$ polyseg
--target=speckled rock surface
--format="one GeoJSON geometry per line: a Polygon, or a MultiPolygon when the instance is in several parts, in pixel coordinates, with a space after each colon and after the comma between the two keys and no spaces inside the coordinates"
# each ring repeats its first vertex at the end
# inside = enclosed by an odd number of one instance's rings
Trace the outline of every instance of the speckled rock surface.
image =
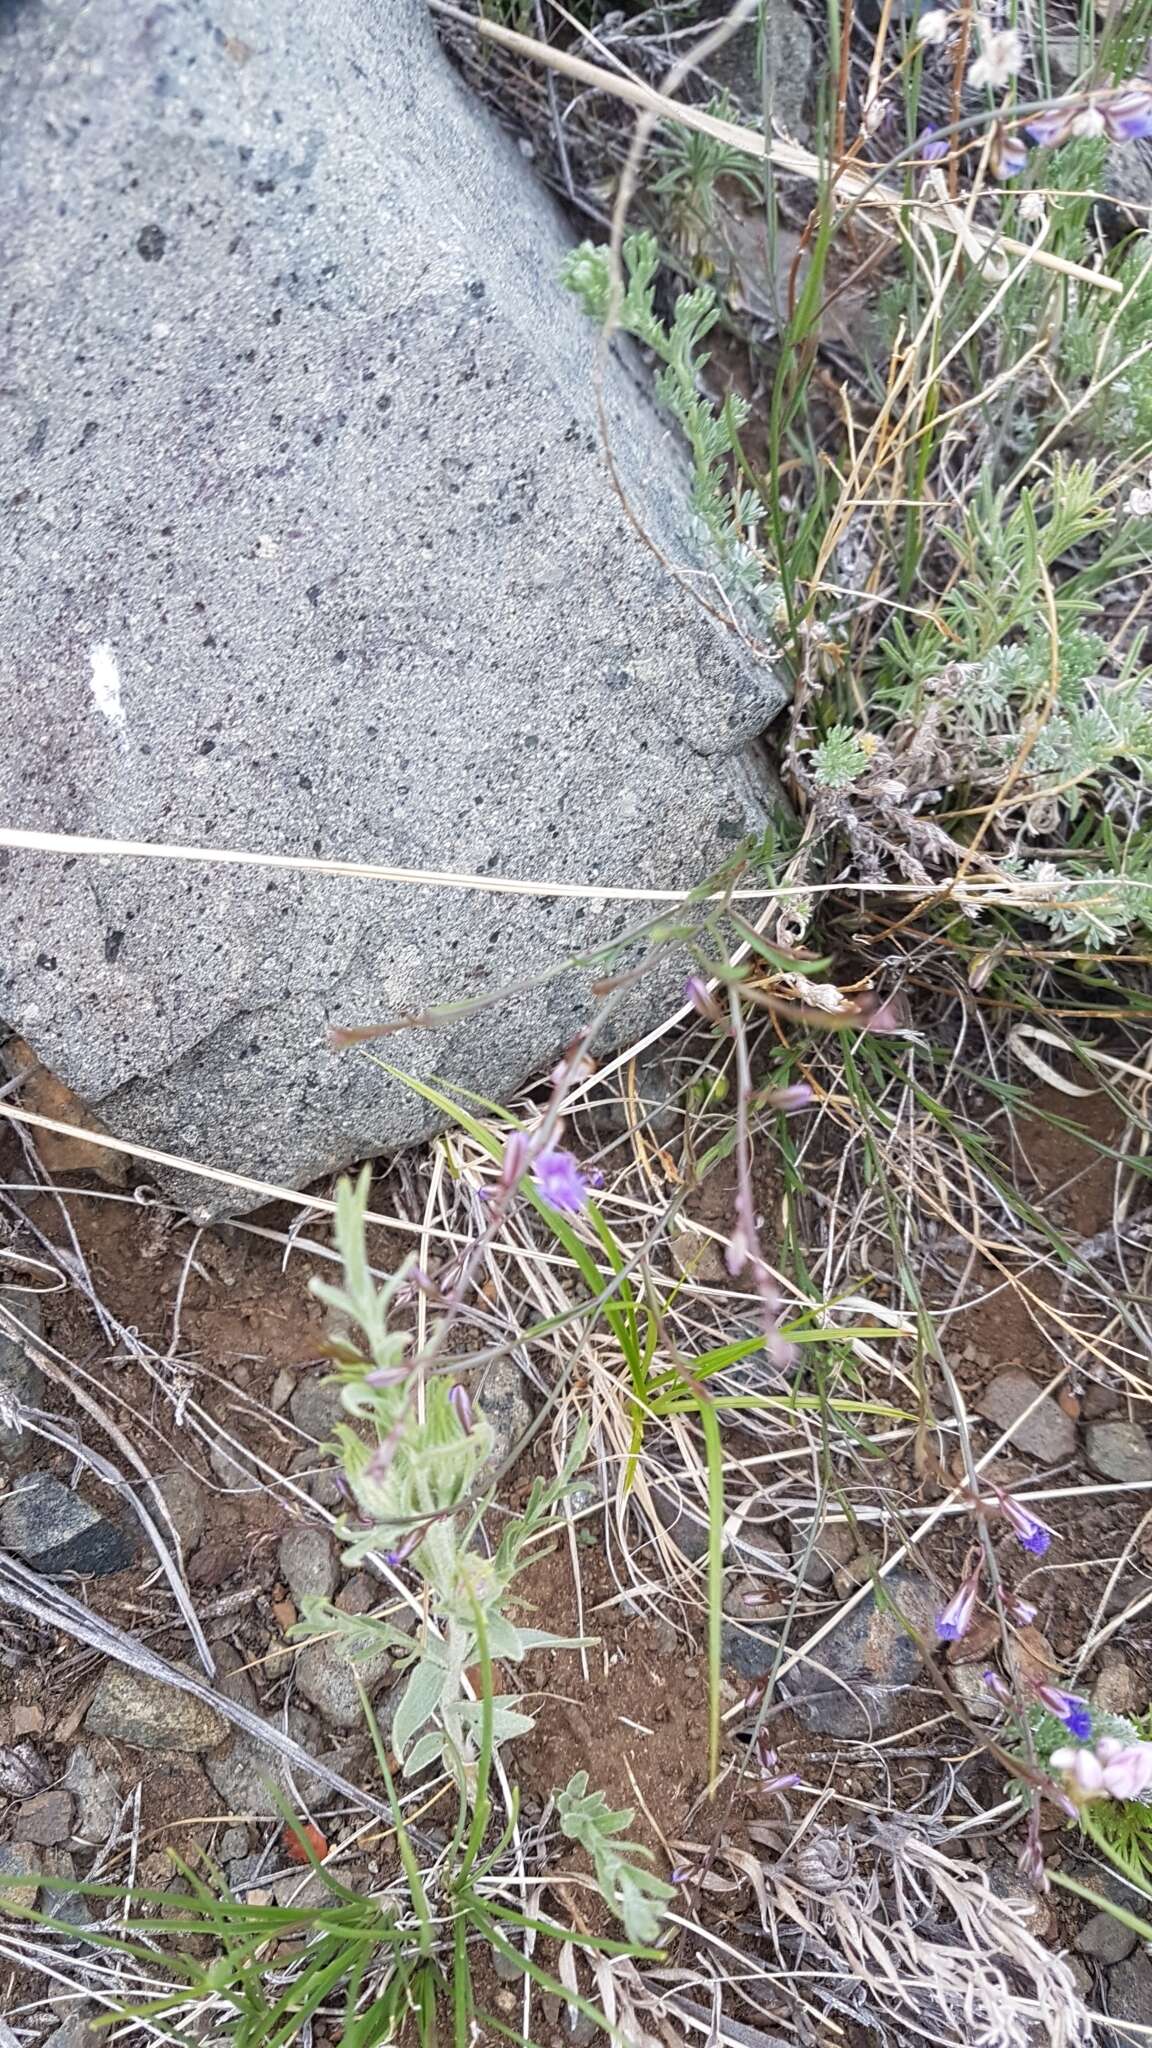
{"type": "MultiPolygon", "coordinates": [[[[0,248],[9,308],[0,425],[4,501],[0,662],[10,723],[0,768],[0,814],[8,825],[495,875],[661,887],[699,882],[763,821],[771,785],[744,748],[782,701],[775,673],[711,623],[637,536],[612,489],[596,439],[591,381],[596,335],[556,280],[566,233],[518,154],[453,78],[418,0],[234,2],[222,27],[190,0],[144,10],[94,0],[77,12],[30,6],[6,15],[0,98],[6,189],[0,248]]],[[[0,1013],[116,1133],[293,1184],[425,1133],[433,1112],[369,1062],[331,1052],[327,1031],[482,992],[622,929],[636,906],[350,881],[289,871],[0,855],[0,1013]]],[[[551,1058],[587,1010],[587,976],[578,975],[441,1035],[406,1033],[388,1048],[393,1064],[502,1096],[551,1058]]],[[[623,489],[667,556],[689,561],[686,490],[671,435],[618,364],[606,392],[623,489]]],[[[636,995],[632,1023],[667,996],[655,983],[636,995]]]]}

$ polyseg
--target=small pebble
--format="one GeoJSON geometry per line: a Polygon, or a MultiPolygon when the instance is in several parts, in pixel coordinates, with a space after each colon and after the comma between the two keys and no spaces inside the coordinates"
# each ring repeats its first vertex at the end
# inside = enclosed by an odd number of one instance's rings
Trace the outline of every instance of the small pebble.
{"type": "Polygon", "coordinates": [[[18,1831],[22,1840],[46,1847],[59,1846],[71,1838],[73,1823],[73,1801],[71,1793],[63,1787],[41,1793],[21,1806],[18,1831]]]}
{"type": "Polygon", "coordinates": [[[1091,1692],[1092,1704],[1099,1712],[1125,1716],[1141,1712],[1147,1704],[1148,1682],[1142,1684],[1135,1670],[1115,1651],[1105,1651],[1101,1660],[1101,1668],[1091,1692]]]}
{"type": "Polygon", "coordinates": [[[108,1663],[86,1716],[85,1725],[90,1734],[101,1735],[136,1748],[196,1752],[218,1746],[230,1734],[229,1724],[212,1704],[164,1682],[121,1665],[108,1663]]]}
{"type": "Polygon", "coordinates": [[[321,1444],[330,1440],[337,1424],[349,1420],[342,1404],[342,1390],[339,1382],[332,1379],[327,1367],[307,1373],[295,1387],[288,1401],[289,1413],[298,1428],[321,1444]]]}
{"type": "Polygon", "coordinates": [[[797,1523],[792,1526],[790,1534],[791,1554],[795,1568],[799,1570],[803,1562],[803,1584],[810,1589],[819,1589],[830,1581],[836,1568],[845,1566],[855,1555],[857,1547],[856,1538],[846,1522],[825,1521],[820,1527],[813,1542],[811,1535],[811,1524],[797,1523]]]}
{"type": "Polygon", "coordinates": [[[1092,1914],[1076,1938],[1076,1946],[1080,1952],[1105,1965],[1121,1962],[1131,1954],[1136,1945],[1137,1936],[1112,1914],[1101,1909],[1092,1914]]]}
{"type": "Polygon", "coordinates": [[[385,1584],[371,1573],[363,1570],[354,1573],[347,1581],[337,1596],[334,1604],[341,1612],[351,1615],[360,1615],[368,1613],[388,1597],[389,1590],[385,1584]]]}
{"type": "Polygon", "coordinates": [[[993,1424],[998,1431],[1008,1431],[1010,1441],[1022,1452],[1046,1466],[1058,1466],[1072,1458],[1076,1449],[1076,1425],[1051,1396],[1043,1395],[1030,1415],[1025,1413],[1043,1390],[1028,1374],[1017,1367],[998,1374],[985,1389],[977,1404],[978,1412],[993,1424]]]}
{"type": "Polygon", "coordinates": [[[336,1548],[332,1538],[325,1530],[301,1525],[290,1529],[282,1539],[279,1548],[279,1567],[298,1605],[308,1598],[329,1598],[336,1590],[339,1569],[336,1548]]]}
{"type": "Polygon", "coordinates": [[[14,1882],[21,1878],[40,1877],[43,1860],[39,1846],[30,1842],[15,1841],[8,1843],[0,1843],[0,1913],[7,1912],[13,1903],[29,1908],[35,1906],[39,1891],[39,1884],[14,1882]]]}
{"type": "Polygon", "coordinates": [[[278,1414],[288,1402],[296,1384],[295,1375],[286,1368],[281,1368],[274,1379],[268,1398],[269,1409],[278,1414]]]}
{"type": "Polygon", "coordinates": [[[1105,1421],[1092,1424],[1086,1434],[1086,1454],[1089,1465],[1098,1477],[1123,1485],[1152,1479],[1152,1445],[1146,1432],[1136,1425],[1121,1421],[1105,1421]]]}
{"type": "Polygon", "coordinates": [[[219,1841],[217,1852],[218,1858],[221,1862],[231,1864],[248,1855],[250,1846],[249,1830],[244,1826],[235,1825],[225,1829],[219,1841]]]}
{"type": "Polygon", "coordinates": [[[1125,2043],[1146,2043],[1149,2017],[1152,2012],[1152,1960],[1145,1949],[1137,1949],[1134,1953],[1110,1968],[1108,1972],[1106,2001],[1109,2014],[1116,2020],[1135,2022],[1134,2031],[1116,2034],[1116,2040],[1125,2043]]]}
{"type": "MultiPolygon", "coordinates": [[[[178,1466],[157,1477],[156,1484],[163,1497],[169,1515],[178,1535],[185,1556],[189,1555],[199,1543],[204,1532],[206,1516],[204,1491],[194,1476],[186,1467],[178,1466]]],[[[157,1516],[161,1535],[166,1534],[163,1519],[157,1516]]],[[[144,1504],[147,1508],[150,1504],[145,1494],[144,1504]]],[[[154,1514],[156,1504],[150,1503],[154,1514]]]]}

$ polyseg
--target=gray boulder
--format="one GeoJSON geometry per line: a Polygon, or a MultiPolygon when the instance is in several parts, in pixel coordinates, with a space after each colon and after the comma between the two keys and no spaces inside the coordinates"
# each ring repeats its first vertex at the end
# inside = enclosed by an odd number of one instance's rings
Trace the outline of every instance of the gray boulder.
{"type": "MultiPolygon", "coordinates": [[[[659,558],[691,567],[683,467],[673,439],[621,362],[610,365],[605,396],[624,498],[656,546],[646,547],[611,484],[597,439],[592,389],[596,336],[556,279],[567,238],[523,161],[458,83],[432,37],[422,0],[236,1],[221,28],[192,0],[144,10],[97,0],[77,11],[29,7],[7,17],[0,85],[5,190],[0,255],[7,291],[0,467],[5,480],[0,671],[7,679],[0,822],[12,826],[473,874],[655,889],[698,884],[762,826],[774,796],[747,746],[783,701],[774,669],[713,623],[659,558]]],[[[342,879],[286,870],[16,853],[0,854],[0,1014],[118,1134],[295,1185],[370,1153],[419,1139],[436,1123],[429,1106],[370,1062],[329,1049],[327,1031],[479,995],[621,933],[643,906],[342,879]]],[[[590,973],[575,972],[491,1015],[389,1043],[390,1063],[503,1097],[548,1062],[588,1011],[590,973]]],[[[629,1024],[668,999],[669,978],[634,999],[629,1024]]],[[[206,1212],[231,1198],[190,1183],[206,1212]]]]}

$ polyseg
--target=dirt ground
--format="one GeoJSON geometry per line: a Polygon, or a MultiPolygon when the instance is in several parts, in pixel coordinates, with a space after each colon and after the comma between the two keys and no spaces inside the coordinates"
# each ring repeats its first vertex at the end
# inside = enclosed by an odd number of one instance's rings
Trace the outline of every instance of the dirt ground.
{"type": "MultiPolygon", "coordinates": [[[[191,1471],[205,1507],[205,1528],[185,1558],[187,1588],[214,1651],[249,1674],[261,1712],[281,1715],[291,1695],[293,1601],[279,1564],[279,1542],[309,1511],[276,1485],[277,1473],[309,1481],[320,1460],[290,1418],[296,1388],[324,1367],[324,1314],[307,1289],[316,1262],[287,1246],[298,1215],[270,1210],[250,1219],[267,1237],[229,1226],[198,1233],[72,1167],[56,1189],[37,1191],[12,1133],[0,1136],[1,1246],[89,1279],[42,1295],[47,1407],[107,1455],[129,1444],[149,1472],[191,1471]],[[224,1464],[191,1409],[260,1458],[267,1483],[224,1464]],[[144,1340],[158,1365],[145,1371],[125,1332],[144,1340]]],[[[731,1672],[725,1687],[726,1769],[715,1798],[708,1797],[708,1665],[696,1606],[647,1607],[623,1595],[600,1519],[583,1517],[518,1582],[518,1618],[588,1640],[584,1652],[536,1652],[514,1677],[537,1724],[515,1747],[515,1771],[529,1819],[581,1768],[613,1807],[633,1807],[632,1836],[652,1851],[657,1870],[684,1872],[718,1931],[747,1926],[749,1896],[738,1880],[738,1855],[782,1818],[779,1803],[748,1767],[742,1678],[731,1672]]],[[[44,1788],[60,1785],[77,1743],[140,1801],[132,1848],[138,1882],[168,1883],[168,1851],[220,1850],[235,1813],[194,1755],[147,1752],[85,1730],[104,1660],[56,1626],[0,1611],[0,1756],[30,1742],[44,1788]]],[[[769,1723],[781,1766],[848,1803],[880,1801],[914,1812],[930,1796],[943,1760],[965,1775],[971,1798],[995,1807],[1003,1774],[979,1755],[979,1727],[950,1713],[937,1687],[912,1683],[882,1743],[873,1748],[812,1731],[785,1705],[774,1706],[769,1723]]],[[[1107,1612],[1121,1612],[1152,1579],[1152,1544],[1140,1493],[1079,1494],[1067,1520],[1052,1509],[1053,1550],[1015,1579],[1038,1613],[1023,1642],[1041,1676],[1065,1671],[1097,1619],[1117,1558],[1128,1557],[1107,1612]]],[[[1120,1116],[1098,1097],[1088,1108],[1045,1090],[1036,1108],[1085,1127],[1087,1141],[1036,1116],[1018,1121],[1015,1174],[1049,1225],[1085,1243],[1110,1228],[1114,1165],[1093,1147],[1116,1141],[1120,1116]]],[[[1020,1365],[1042,1386],[1068,1361],[1020,1289],[1004,1283],[1002,1254],[990,1245],[963,1269],[964,1298],[986,1297],[945,1323],[949,1360],[974,1414],[990,1377],[1020,1365]]],[[[189,1636],[153,1560],[145,1556],[129,1570],[68,1584],[91,1610],[174,1661],[190,1662],[189,1636]]],[[[1071,1421],[1130,1414],[1129,1388],[1092,1349],[1091,1319],[1063,1305],[1059,1269],[1050,1261],[1026,1286],[1088,1343],[1058,1393],[1071,1421]]],[[[1152,1608],[1125,1621],[1081,1683],[1122,1670],[1145,1709],[1152,1665],[1152,1608]]],[[[544,1909],[598,1934],[606,1921],[579,1852],[551,1862],[544,1909]]],[[[971,1534],[953,1519],[925,1546],[927,1570],[942,1589],[956,1584],[971,1534]]],[[[958,1475],[918,1462],[909,1449],[884,1476],[907,1500],[929,1502],[958,1475]]],[[[43,1980],[14,1964],[0,1964],[0,2011],[26,2024],[43,2003],[43,1980]]],[[[1046,1941],[1071,1947],[1085,1916],[1079,1903],[1057,1894],[1034,1904],[1046,1941]]],[[[33,1468],[73,1478],[70,1452],[29,1440],[4,1468],[9,1491],[33,1468]]],[[[945,1684],[995,1646],[982,1631],[938,1663],[945,1684]]],[[[547,1458],[539,1439],[510,1480],[504,1499],[514,1506],[547,1458]]],[[[1010,1450],[993,1475],[1007,1487],[1028,1487],[1036,1463],[1010,1450]]],[[[995,1831],[969,1835],[968,1853],[1002,1864],[1008,1848],[995,1831]]],[[[0,1840],[20,1840],[24,1800],[0,1804],[0,1840]]],[[[849,1563],[838,1568],[822,1612],[860,1584],[849,1563]]],[[[481,1996],[508,2025],[507,1987],[482,1979],[481,1996]]],[[[1086,1479],[1082,1448],[1055,1478],[1075,1493],[1086,1479]]],[[[353,1824],[337,1810],[324,1825],[334,1846],[353,1824]]],[[[114,1882],[130,1874],[124,1848],[100,1873],[114,1882]]],[[[244,1824],[252,1845],[274,1838],[276,1823],[244,1824]]],[[[1088,1964],[1086,1994],[1102,1991],[1102,1966],[1088,1964]]],[[[322,1747],[332,1736],[312,1713],[307,1732],[322,1747]]],[[[992,1441],[989,1423],[974,1421],[974,1449],[992,1441]]],[[[308,1235],[327,1243],[327,1220],[308,1220],[308,1235]]],[[[266,1887],[286,1865],[282,1852],[259,1879],[266,1887]]],[[[1053,1831],[1049,1852],[1059,1862],[1068,1843],[1053,1831]]],[[[90,1853],[78,1852],[71,1867],[82,1878],[90,1853]]],[[[714,1186],[704,1220],[716,1226],[714,1186]]],[[[773,2002],[761,1994],[758,2025],[773,2002]]]]}

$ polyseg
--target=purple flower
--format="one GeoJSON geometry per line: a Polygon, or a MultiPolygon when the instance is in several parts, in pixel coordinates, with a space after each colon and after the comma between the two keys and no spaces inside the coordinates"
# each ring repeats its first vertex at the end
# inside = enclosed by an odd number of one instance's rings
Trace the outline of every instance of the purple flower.
{"type": "Polygon", "coordinates": [[[800,1081],[767,1090],[767,1103],[771,1108],[784,1113],[790,1113],[808,1107],[815,1100],[815,1091],[809,1083],[800,1081]]]}
{"type": "Polygon", "coordinates": [[[998,1488],[997,1496],[1000,1509],[1012,1527],[1024,1549],[1033,1555],[1042,1556],[1047,1552],[1051,1541],[1051,1530],[1019,1502],[998,1488]]]}
{"type": "Polygon", "coordinates": [[[1037,1697],[1047,1710],[1063,1723],[1071,1735],[1082,1741],[1089,1739],[1092,1732],[1092,1719],[1090,1710],[1084,1701],[1052,1685],[1035,1683],[1033,1688],[1037,1697]]]}
{"type": "Polygon", "coordinates": [[[936,1619],[936,1634],[941,1641],[958,1641],[966,1634],[974,1615],[979,1593],[980,1570],[978,1566],[963,1582],[951,1601],[936,1619]]]}
{"type": "Polygon", "coordinates": [[[991,1696],[1001,1704],[1006,1705],[1012,1704],[1013,1696],[1010,1688],[996,1671],[987,1668],[982,1675],[982,1683],[991,1696]]]}
{"type": "Polygon", "coordinates": [[[780,1769],[779,1753],[770,1745],[767,1730],[762,1730],[752,1746],[752,1753],[759,1770],[761,1789],[766,1793],[775,1793],[795,1787],[802,1782],[800,1774],[780,1769]]]}
{"type": "Polygon", "coordinates": [[[1152,86],[1138,82],[1133,82],[1101,97],[1098,103],[1103,117],[1106,132],[1113,141],[1124,142],[1152,137],[1152,86]]]}
{"type": "Polygon", "coordinates": [[[1038,1610],[1036,1606],[1013,1595],[1006,1604],[1009,1617],[1018,1627],[1028,1627],[1035,1621],[1038,1610]]]}
{"type": "Polygon", "coordinates": [[[722,1012],[715,996],[702,976],[692,975],[685,981],[682,992],[683,1000],[696,1010],[699,1015],[711,1021],[721,1021],[722,1012]]]}
{"type": "Polygon", "coordinates": [[[588,1192],[588,1183],[574,1156],[556,1149],[540,1153],[533,1165],[532,1174],[537,1191],[554,1209],[569,1213],[577,1213],[584,1205],[588,1192]]]}
{"type": "Polygon", "coordinates": [[[1124,142],[1152,136],[1152,85],[1140,80],[1133,80],[1111,90],[1068,100],[1031,118],[1026,124],[1028,133],[1039,143],[1054,146],[1074,138],[1087,138],[1107,134],[1113,141],[1124,142]]]}
{"type": "Polygon", "coordinates": [[[931,163],[941,161],[949,155],[951,145],[947,138],[941,137],[935,127],[927,126],[921,133],[918,142],[919,155],[923,160],[931,163]]]}

